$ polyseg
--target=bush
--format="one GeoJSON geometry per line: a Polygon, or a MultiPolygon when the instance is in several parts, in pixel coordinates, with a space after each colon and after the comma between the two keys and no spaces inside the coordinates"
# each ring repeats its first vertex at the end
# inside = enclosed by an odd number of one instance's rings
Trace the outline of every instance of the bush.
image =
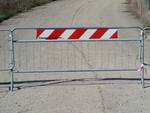
{"type": "Polygon", "coordinates": [[[8,19],[9,18],[17,13],[25,11],[31,9],[33,7],[41,5],[49,2],[53,1],[55,0],[0,0],[0,22],[4,20],[4,19],[8,19]]]}
{"type": "Polygon", "coordinates": [[[128,1],[130,10],[137,16],[141,18],[146,24],[150,24],[150,10],[149,12],[150,6],[150,0],[126,0],[128,1]]]}

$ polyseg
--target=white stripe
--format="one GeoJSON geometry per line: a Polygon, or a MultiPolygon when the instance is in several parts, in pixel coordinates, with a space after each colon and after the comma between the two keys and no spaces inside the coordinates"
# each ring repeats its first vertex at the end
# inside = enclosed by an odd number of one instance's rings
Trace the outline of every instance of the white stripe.
{"type": "Polygon", "coordinates": [[[77,30],[73,29],[69,29],[65,30],[63,34],[60,36],[59,40],[66,40],[77,30]]]}
{"type": "Polygon", "coordinates": [[[118,30],[116,29],[108,29],[106,33],[99,39],[102,40],[109,40],[113,34],[118,30]]]}
{"type": "Polygon", "coordinates": [[[38,37],[41,38],[47,38],[53,33],[54,29],[50,29],[52,30],[44,30],[44,32],[38,37]]]}
{"type": "Polygon", "coordinates": [[[78,39],[82,40],[86,40],[90,38],[97,30],[98,29],[89,29],[78,39]]]}

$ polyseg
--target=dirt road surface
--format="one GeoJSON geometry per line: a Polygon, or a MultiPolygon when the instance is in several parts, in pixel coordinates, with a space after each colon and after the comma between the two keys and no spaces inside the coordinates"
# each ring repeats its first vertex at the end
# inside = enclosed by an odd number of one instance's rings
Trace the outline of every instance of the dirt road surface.
{"type": "MultiPolygon", "coordinates": [[[[141,86],[140,81],[133,78],[139,78],[138,72],[133,73],[129,72],[116,72],[107,72],[103,73],[91,72],[89,73],[55,73],[43,75],[43,74],[26,75],[24,74],[20,75],[16,75],[15,80],[30,80],[30,84],[22,82],[23,83],[16,85],[21,87],[21,89],[16,90],[13,92],[9,92],[6,85],[0,85],[0,113],[149,113],[150,99],[150,88],[148,87],[144,89],[141,86]],[[121,80],[113,79],[101,81],[102,78],[126,78],[121,80]],[[31,81],[32,80],[42,80],[39,82],[31,81]],[[72,79],[79,79],[77,80],[70,80],[72,79]],[[42,82],[43,79],[46,82],[42,82]]],[[[135,17],[130,13],[128,12],[127,5],[125,0],[59,0],[52,3],[47,4],[33,9],[31,11],[20,14],[4,22],[0,25],[0,29],[5,29],[17,27],[79,27],[86,26],[90,27],[97,26],[121,26],[125,27],[132,26],[142,26],[141,22],[135,17]]],[[[45,64],[39,64],[42,63],[37,61],[41,56],[37,53],[33,53],[39,49],[35,50],[31,43],[28,47],[24,46],[20,49],[18,48],[19,53],[17,55],[19,56],[17,61],[21,64],[17,67],[27,66],[26,70],[34,66],[35,66],[37,70],[39,65],[45,66],[46,62],[53,63],[57,68],[57,61],[50,62],[42,60],[45,64]],[[25,55],[23,50],[27,50],[28,56],[33,55],[40,56],[35,60],[28,58],[19,55],[25,55]],[[20,65],[23,63],[25,65],[20,65]]],[[[82,62],[83,65],[80,67],[90,67],[92,63],[98,64],[95,59],[102,56],[96,51],[90,53],[93,54],[97,54],[98,57],[90,57],[86,58],[88,49],[85,47],[81,48],[86,51],[82,51],[77,47],[82,47],[79,43],[79,46],[66,45],[74,52],[69,51],[67,48],[56,47],[55,51],[60,50],[58,51],[64,50],[64,54],[67,50],[71,56],[75,54],[77,58],[83,57],[82,60],[75,64],[78,69],[82,62]]],[[[130,56],[136,49],[130,45],[127,49],[125,45],[121,50],[130,50],[127,54],[129,58],[127,65],[130,63],[130,59],[135,62],[130,56]]],[[[9,75],[6,73],[0,73],[0,81],[5,82],[9,81],[9,75]]],[[[125,63],[126,59],[122,56],[126,53],[120,51],[123,55],[117,58],[121,58],[120,63],[125,63]]],[[[95,43],[89,46],[97,49],[99,43],[95,43]]],[[[68,60],[72,63],[65,64],[70,66],[78,60],[74,61],[70,59],[68,60]]],[[[103,54],[109,54],[104,48],[103,54]]],[[[110,51],[112,46],[112,45],[107,46],[110,51]]],[[[65,59],[65,55],[62,53],[56,55],[62,55],[65,59]]],[[[29,35],[24,33],[22,37],[28,36],[29,35]]],[[[37,48],[42,47],[37,45],[36,45],[37,48]]],[[[0,45],[3,46],[2,40],[0,45]]],[[[44,53],[44,49],[40,50],[44,53]]],[[[62,60],[62,64],[66,62],[62,60]]],[[[46,46],[47,50],[50,47],[46,46]]],[[[52,44],[53,47],[56,44],[52,44]]],[[[47,59],[45,56],[43,59],[47,59]]],[[[103,64],[104,62],[99,63],[103,64]]],[[[104,46],[105,44],[101,45],[104,46]]]]}

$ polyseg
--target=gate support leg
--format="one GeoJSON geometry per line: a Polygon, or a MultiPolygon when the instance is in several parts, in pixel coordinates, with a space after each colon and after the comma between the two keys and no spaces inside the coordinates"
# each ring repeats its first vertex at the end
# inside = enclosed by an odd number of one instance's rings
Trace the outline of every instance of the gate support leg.
{"type": "Polygon", "coordinates": [[[141,82],[143,89],[145,87],[144,78],[145,73],[144,70],[144,65],[142,65],[140,71],[141,78],[141,82]]]}
{"type": "Polygon", "coordinates": [[[143,89],[145,87],[144,78],[144,67],[142,70],[142,82],[141,80],[142,84],[143,89]]]}
{"type": "Polygon", "coordinates": [[[10,90],[13,91],[14,85],[14,74],[12,68],[10,72],[11,80],[10,79],[11,83],[10,90]]]}
{"type": "Polygon", "coordinates": [[[12,67],[10,71],[10,79],[11,77],[10,84],[11,82],[10,86],[10,90],[13,91],[14,87],[14,74],[15,60],[15,55],[14,51],[15,53],[14,47],[13,36],[13,32],[12,30],[10,34],[11,46],[11,65],[12,67]]]}
{"type": "Polygon", "coordinates": [[[143,89],[145,87],[144,78],[145,73],[144,70],[145,72],[144,67],[144,40],[145,36],[144,35],[144,31],[142,29],[141,34],[141,52],[140,57],[141,55],[140,60],[141,64],[140,71],[141,78],[141,82],[143,89]]]}

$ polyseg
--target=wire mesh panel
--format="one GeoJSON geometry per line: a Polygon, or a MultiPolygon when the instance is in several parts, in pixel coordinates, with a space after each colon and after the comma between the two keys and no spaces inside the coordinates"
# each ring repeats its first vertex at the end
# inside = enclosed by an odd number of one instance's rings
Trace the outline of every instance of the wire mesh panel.
{"type": "Polygon", "coordinates": [[[10,48],[11,50],[10,46],[11,48],[11,40],[9,36],[10,35],[10,31],[8,30],[0,30],[0,71],[4,71],[9,69],[10,68],[11,58],[11,53],[10,48]]]}
{"type": "Polygon", "coordinates": [[[25,71],[27,71],[34,70],[32,71],[45,70],[53,71],[58,70],[64,71],[62,70],[95,70],[116,69],[133,69],[138,68],[139,58],[138,60],[139,50],[137,46],[137,43],[133,42],[70,42],[60,42],[58,43],[29,43],[23,44],[25,43],[20,43],[16,44],[15,52],[16,52],[15,56],[16,66],[16,70],[25,71]]]}
{"type": "MultiPolygon", "coordinates": [[[[15,45],[15,71],[18,72],[28,72],[51,71],[89,71],[95,71],[122,70],[137,70],[140,64],[139,60],[140,40],[140,36],[139,29],[137,28],[109,28],[112,29],[117,29],[117,32],[119,36],[119,38],[107,40],[69,40],[71,41],[63,40],[58,40],[56,41],[52,40],[46,41],[42,39],[42,40],[37,39],[36,35],[37,31],[37,29],[24,29],[20,28],[22,29],[15,29],[13,33],[15,45]]],[[[48,37],[48,29],[43,29],[41,31],[43,30],[47,30],[45,33],[48,37]]],[[[90,28],[90,33],[94,31],[95,28],[90,28]]],[[[116,36],[116,30],[114,34],[110,37],[116,36]]],[[[70,28],[71,30],[73,29],[74,30],[76,28],[70,28]]],[[[50,28],[50,30],[52,29],[53,30],[55,28],[50,28]]],[[[82,38],[84,37],[85,33],[84,35],[83,33],[82,38]]],[[[53,35],[57,35],[54,32],[53,35]]],[[[108,36],[109,32],[106,36],[108,36]]],[[[88,32],[86,35],[89,34],[88,32]]],[[[81,28],[80,31],[81,33],[81,28]]],[[[83,28],[82,31],[84,30],[83,28]]],[[[57,37],[52,37],[55,38],[57,37]]]]}

